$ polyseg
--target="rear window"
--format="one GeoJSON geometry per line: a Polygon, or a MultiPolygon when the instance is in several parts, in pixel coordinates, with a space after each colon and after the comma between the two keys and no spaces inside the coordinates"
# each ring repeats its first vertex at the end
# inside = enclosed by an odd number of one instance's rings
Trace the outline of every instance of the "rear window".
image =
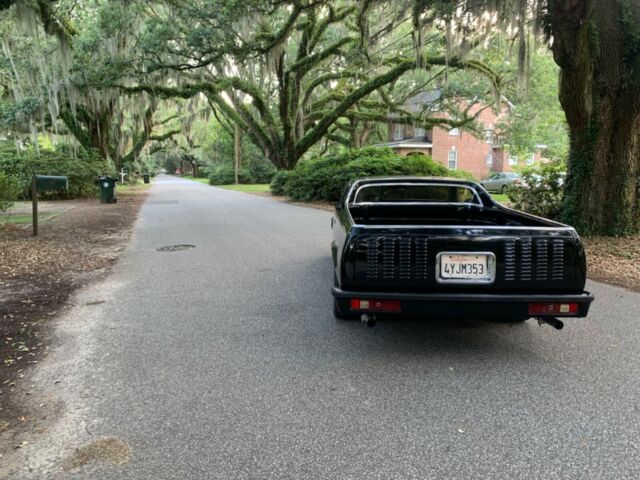
{"type": "Polygon", "coordinates": [[[372,184],[359,187],[354,198],[354,203],[477,203],[475,192],[469,187],[454,185],[428,184],[403,185],[393,184],[372,184]]]}

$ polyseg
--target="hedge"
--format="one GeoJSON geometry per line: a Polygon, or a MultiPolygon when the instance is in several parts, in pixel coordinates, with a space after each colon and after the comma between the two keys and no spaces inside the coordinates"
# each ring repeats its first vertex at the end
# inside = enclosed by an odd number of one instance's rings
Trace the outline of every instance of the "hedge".
{"type": "MultiPolygon", "coordinates": [[[[224,165],[214,168],[209,175],[209,185],[227,185],[235,183],[235,170],[233,166],[227,165],[224,165]]],[[[249,171],[245,168],[241,168],[238,175],[239,183],[248,184],[253,183],[253,179],[249,171]]]]}
{"type": "Polygon", "coordinates": [[[251,177],[251,183],[261,184],[270,183],[277,172],[277,170],[273,164],[269,160],[265,159],[253,159],[250,164],[248,169],[251,177]]]}
{"type": "Polygon", "coordinates": [[[270,192],[274,195],[282,196],[286,194],[285,191],[286,182],[287,182],[290,174],[290,170],[282,170],[277,172],[273,178],[270,184],[270,192]]]}
{"type": "Polygon", "coordinates": [[[425,155],[419,154],[414,154],[407,156],[401,156],[386,148],[369,147],[358,149],[345,150],[336,155],[312,159],[299,163],[296,168],[288,172],[279,172],[271,183],[271,192],[276,195],[284,194],[297,201],[337,201],[348,183],[356,179],[364,177],[395,176],[450,176],[460,178],[474,178],[469,172],[452,171],[425,155]]]}
{"type": "Polygon", "coordinates": [[[94,152],[90,152],[80,148],[75,151],[67,145],[60,145],[53,149],[46,149],[42,148],[38,151],[32,146],[19,150],[14,143],[9,141],[0,142],[0,171],[15,179],[20,187],[22,197],[26,198],[29,193],[32,174],[49,175],[63,175],[69,177],[69,190],[60,192],[43,192],[42,197],[47,198],[70,198],[89,197],[97,195],[96,177],[105,174],[114,174],[113,167],[110,163],[102,159],[94,152]]]}
{"type": "Polygon", "coordinates": [[[0,211],[4,212],[12,206],[18,198],[21,192],[21,187],[19,182],[16,178],[6,175],[0,171],[0,211]]]}

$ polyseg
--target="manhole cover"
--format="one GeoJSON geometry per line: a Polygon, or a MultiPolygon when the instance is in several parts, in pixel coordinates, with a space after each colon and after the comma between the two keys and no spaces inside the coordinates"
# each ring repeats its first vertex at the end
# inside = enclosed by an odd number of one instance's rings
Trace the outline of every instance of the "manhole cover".
{"type": "Polygon", "coordinates": [[[195,248],[195,245],[192,245],[185,244],[181,245],[173,245],[161,247],[157,249],[157,251],[164,252],[170,252],[181,251],[190,249],[195,248]]]}

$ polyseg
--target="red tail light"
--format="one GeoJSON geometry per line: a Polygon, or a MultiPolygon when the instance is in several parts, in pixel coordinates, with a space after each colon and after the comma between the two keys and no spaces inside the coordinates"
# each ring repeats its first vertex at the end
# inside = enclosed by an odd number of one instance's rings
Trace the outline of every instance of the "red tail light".
{"type": "Polygon", "coordinates": [[[578,314],[578,303],[529,303],[528,310],[529,315],[534,316],[570,316],[578,314]]]}
{"type": "Polygon", "coordinates": [[[401,306],[400,301],[396,300],[363,299],[351,299],[351,310],[357,310],[375,312],[401,312],[401,306]]]}

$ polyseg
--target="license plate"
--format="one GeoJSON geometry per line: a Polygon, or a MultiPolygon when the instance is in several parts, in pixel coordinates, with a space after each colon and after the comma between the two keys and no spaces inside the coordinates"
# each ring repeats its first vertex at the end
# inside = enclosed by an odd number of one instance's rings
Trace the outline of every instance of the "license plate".
{"type": "Polygon", "coordinates": [[[438,255],[438,281],[442,283],[493,283],[495,276],[495,257],[493,253],[465,253],[443,252],[438,255]]]}

